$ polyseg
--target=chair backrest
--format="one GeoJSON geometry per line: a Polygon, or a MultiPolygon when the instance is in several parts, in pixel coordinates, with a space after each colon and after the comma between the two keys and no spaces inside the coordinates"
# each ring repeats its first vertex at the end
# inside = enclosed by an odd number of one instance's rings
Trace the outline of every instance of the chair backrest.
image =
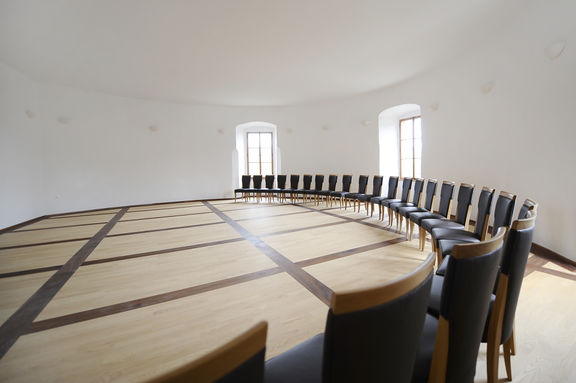
{"type": "Polygon", "coordinates": [[[254,175],[253,178],[254,189],[261,189],[262,185],[263,178],[262,175],[254,175]]]}
{"type": "Polygon", "coordinates": [[[407,382],[411,379],[414,362],[418,351],[431,286],[434,258],[432,253],[421,266],[411,273],[399,279],[371,289],[333,294],[326,322],[322,372],[324,382],[338,383],[361,382],[407,382]]]}
{"type": "Polygon", "coordinates": [[[247,189],[250,188],[251,176],[249,175],[243,175],[241,179],[242,187],[243,189],[247,189]]]}
{"type": "Polygon", "coordinates": [[[514,319],[524,274],[528,257],[531,249],[536,217],[536,211],[533,210],[528,212],[528,218],[518,220],[514,221],[507,235],[503,251],[502,260],[496,293],[496,299],[494,303],[488,336],[495,336],[490,332],[501,328],[500,338],[497,344],[505,343],[510,337],[513,331],[514,319]]]}
{"type": "Polygon", "coordinates": [[[324,180],[324,175],[316,175],[315,178],[315,190],[318,191],[322,190],[322,188],[324,180]]]}
{"type": "Polygon", "coordinates": [[[475,234],[483,240],[485,239],[487,234],[490,215],[493,199],[494,194],[495,190],[484,186],[480,194],[478,202],[476,223],[475,226],[475,234]]]}
{"type": "Polygon", "coordinates": [[[391,199],[395,199],[397,195],[397,191],[399,178],[398,176],[390,176],[389,178],[388,189],[386,198],[391,199]]]}
{"type": "Polygon", "coordinates": [[[280,189],[285,189],[286,187],[287,176],[285,175],[278,175],[277,178],[277,187],[280,189]]]}
{"type": "Polygon", "coordinates": [[[457,201],[456,216],[456,222],[461,224],[466,225],[469,220],[471,211],[473,194],[475,185],[473,184],[461,183],[459,189],[457,201]]]}
{"type": "Polygon", "coordinates": [[[475,374],[478,353],[489,309],[493,287],[495,282],[501,257],[505,229],[501,229],[492,239],[482,242],[456,245],[453,250],[449,259],[442,288],[438,328],[430,372],[431,381],[446,382],[472,382],[475,374]]]}
{"type": "Polygon", "coordinates": [[[274,175],[266,175],[265,178],[265,184],[267,189],[271,189],[274,187],[275,177],[274,175]]]}
{"type": "Polygon", "coordinates": [[[267,322],[261,322],[256,325],[236,338],[206,355],[188,364],[149,381],[151,383],[181,383],[188,382],[203,383],[216,382],[220,383],[249,382],[259,383],[264,381],[264,364],[267,329],[267,322]]]}
{"type": "Polygon", "coordinates": [[[534,201],[530,199],[526,199],[523,204],[519,212],[518,219],[523,219],[528,217],[528,213],[532,210],[536,211],[538,206],[537,202],[534,201]]]}
{"type": "Polygon", "coordinates": [[[360,175],[359,178],[359,183],[358,194],[365,194],[368,182],[369,176],[365,175],[360,175]]]}
{"type": "Polygon", "coordinates": [[[380,196],[382,191],[383,176],[374,176],[373,178],[373,182],[372,195],[376,196],[380,196]]]}
{"type": "Polygon", "coordinates": [[[501,191],[497,200],[496,205],[494,209],[494,216],[492,228],[492,234],[496,233],[500,227],[510,227],[511,223],[512,223],[513,213],[515,205],[516,195],[509,193],[505,191],[501,191]]]}
{"type": "Polygon", "coordinates": [[[298,189],[299,185],[299,183],[300,175],[291,175],[290,178],[290,188],[293,189],[298,189]]]}
{"type": "Polygon", "coordinates": [[[342,184],[342,191],[347,192],[351,191],[350,190],[351,185],[352,181],[352,175],[343,175],[342,184]]]}
{"type": "Polygon", "coordinates": [[[404,202],[408,202],[408,200],[410,192],[412,185],[412,178],[404,178],[403,181],[402,185],[402,189],[401,202],[406,203],[404,202]]]}
{"type": "Polygon", "coordinates": [[[429,211],[432,211],[434,205],[436,194],[437,184],[437,180],[435,179],[429,179],[427,183],[426,190],[426,197],[425,201],[424,208],[429,211]]]}
{"type": "Polygon", "coordinates": [[[453,194],[455,185],[455,183],[451,181],[443,181],[440,193],[440,201],[438,213],[447,218],[450,213],[452,205],[453,194]]]}
{"type": "Polygon", "coordinates": [[[311,188],[312,180],[313,176],[311,175],[304,175],[303,178],[303,189],[306,190],[310,190],[311,188]]]}
{"type": "Polygon", "coordinates": [[[337,175],[329,175],[328,184],[329,184],[328,189],[330,191],[335,191],[336,189],[336,188],[338,177],[337,175]]]}
{"type": "Polygon", "coordinates": [[[424,180],[423,178],[417,178],[415,179],[413,196],[413,202],[412,202],[415,206],[419,206],[420,204],[422,194],[423,190],[424,180]]]}

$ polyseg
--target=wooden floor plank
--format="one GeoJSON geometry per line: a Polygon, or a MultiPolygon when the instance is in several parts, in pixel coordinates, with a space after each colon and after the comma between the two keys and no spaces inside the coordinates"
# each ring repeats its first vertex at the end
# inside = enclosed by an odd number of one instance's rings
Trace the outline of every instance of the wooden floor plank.
{"type": "Polygon", "coordinates": [[[66,243],[16,248],[17,249],[0,250],[0,274],[32,269],[48,267],[53,266],[62,265],[77,251],[87,242],[85,241],[75,241],[66,243]]]}

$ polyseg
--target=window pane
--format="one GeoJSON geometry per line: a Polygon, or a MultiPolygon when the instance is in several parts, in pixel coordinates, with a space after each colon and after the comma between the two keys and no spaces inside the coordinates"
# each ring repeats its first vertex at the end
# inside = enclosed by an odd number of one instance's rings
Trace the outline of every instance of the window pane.
{"type": "Polygon", "coordinates": [[[414,160],[415,162],[415,177],[420,178],[421,176],[421,160],[422,159],[418,158],[414,160]]]}
{"type": "Polygon", "coordinates": [[[400,126],[401,132],[400,132],[402,140],[407,139],[412,139],[413,137],[413,128],[412,130],[413,120],[411,119],[407,120],[402,120],[400,126]]]}
{"type": "Polygon", "coordinates": [[[413,156],[413,146],[412,148],[413,143],[412,140],[401,140],[401,158],[403,159],[408,158],[412,158],[413,156]]]}
{"type": "Polygon", "coordinates": [[[403,178],[412,178],[413,176],[413,168],[412,161],[410,160],[405,160],[407,161],[402,161],[402,172],[401,174],[403,178]]]}
{"type": "Polygon", "coordinates": [[[248,147],[251,148],[255,148],[259,147],[259,133],[248,133],[248,147]]]}
{"type": "Polygon", "coordinates": [[[262,175],[269,175],[273,174],[272,168],[272,164],[270,163],[262,163],[262,175]]]}
{"type": "Polygon", "coordinates": [[[254,163],[252,162],[248,164],[249,171],[249,175],[259,175],[260,173],[260,168],[259,163],[254,163]]]}
{"type": "Polygon", "coordinates": [[[414,138],[416,139],[420,139],[421,137],[422,132],[421,127],[421,117],[414,119],[414,138]]]}
{"type": "Polygon", "coordinates": [[[270,133],[261,133],[260,138],[260,143],[261,147],[271,148],[272,146],[272,134],[270,133]]]}
{"type": "Polygon", "coordinates": [[[260,161],[260,157],[259,154],[260,150],[257,148],[253,148],[255,149],[250,148],[249,150],[248,148],[248,161],[251,162],[258,162],[260,161]]]}
{"type": "Polygon", "coordinates": [[[272,155],[271,148],[262,148],[261,153],[261,161],[264,162],[272,162],[272,155]]]}
{"type": "Polygon", "coordinates": [[[414,157],[419,158],[421,158],[422,148],[422,141],[418,139],[415,139],[414,142],[414,157]]]}

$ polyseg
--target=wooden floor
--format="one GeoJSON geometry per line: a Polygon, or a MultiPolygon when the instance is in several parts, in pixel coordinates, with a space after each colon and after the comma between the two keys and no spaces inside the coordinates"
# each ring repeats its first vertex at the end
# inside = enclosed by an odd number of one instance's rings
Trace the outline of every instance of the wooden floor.
{"type": "MultiPolygon", "coordinates": [[[[271,358],[323,330],[331,292],[375,285],[398,277],[416,268],[430,251],[418,252],[417,240],[406,242],[403,235],[387,229],[376,219],[355,212],[308,205],[236,203],[230,200],[166,204],[107,210],[50,217],[0,236],[0,341],[0,382],[76,382],[107,381],[138,382],[159,374],[200,356],[261,320],[270,322],[266,357],[271,358]]],[[[515,382],[576,382],[576,302],[576,268],[531,255],[519,305],[516,327],[518,352],[512,361],[515,382]]],[[[485,351],[482,347],[479,357],[476,382],[485,382],[485,351]]],[[[500,377],[506,371],[501,360],[500,377]]]]}

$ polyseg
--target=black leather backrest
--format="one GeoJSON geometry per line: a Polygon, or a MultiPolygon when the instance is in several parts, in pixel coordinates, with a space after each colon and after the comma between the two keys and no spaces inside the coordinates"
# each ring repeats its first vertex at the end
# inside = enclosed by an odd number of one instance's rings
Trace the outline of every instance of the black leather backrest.
{"type": "Polygon", "coordinates": [[[492,230],[493,234],[497,232],[500,227],[510,227],[512,221],[513,213],[515,206],[515,199],[502,195],[500,195],[497,200],[496,205],[494,211],[494,218],[492,230]]]}
{"type": "Polygon", "coordinates": [[[493,200],[494,193],[494,189],[489,189],[483,188],[479,197],[477,211],[477,215],[475,227],[475,233],[479,236],[481,235],[487,218],[487,214],[490,213],[493,200]]]}
{"type": "Polygon", "coordinates": [[[474,187],[470,185],[462,184],[461,183],[458,194],[458,199],[456,215],[456,222],[465,225],[466,218],[469,206],[470,206],[473,198],[474,187]]]}
{"type": "Polygon", "coordinates": [[[318,191],[322,190],[322,188],[324,180],[324,175],[316,175],[315,178],[315,190],[318,191]]]}
{"type": "Polygon", "coordinates": [[[298,175],[291,175],[290,178],[290,188],[293,189],[298,189],[300,176],[298,175]]]}
{"type": "Polygon", "coordinates": [[[271,189],[274,187],[275,177],[274,175],[266,175],[265,178],[265,182],[266,188],[271,189]]]}
{"type": "Polygon", "coordinates": [[[387,196],[388,199],[392,199],[395,198],[397,192],[399,177],[395,176],[391,176],[389,179],[388,189],[387,196]]]}
{"type": "Polygon", "coordinates": [[[454,185],[449,183],[443,183],[441,188],[440,197],[439,213],[446,218],[450,212],[448,211],[450,207],[450,203],[452,199],[454,190],[454,185]]]}
{"type": "Polygon", "coordinates": [[[410,178],[404,178],[402,186],[402,192],[401,201],[403,202],[407,202],[409,197],[409,194],[411,189],[412,183],[412,179],[410,178]]]}
{"type": "Polygon", "coordinates": [[[525,219],[529,217],[531,211],[537,207],[537,205],[534,201],[527,199],[526,199],[523,204],[519,212],[518,219],[525,219]]]}
{"type": "Polygon", "coordinates": [[[360,175],[359,178],[359,186],[358,193],[361,194],[365,194],[368,182],[368,179],[369,177],[365,175],[360,175]]]}
{"type": "Polygon", "coordinates": [[[426,196],[424,208],[430,211],[431,211],[433,207],[432,205],[434,197],[436,192],[437,186],[437,181],[429,180],[427,184],[426,191],[426,196]]]}
{"type": "Polygon", "coordinates": [[[263,177],[260,175],[255,175],[253,176],[253,180],[254,188],[257,189],[261,189],[262,185],[262,183],[263,177]]]}
{"type": "Polygon", "coordinates": [[[475,374],[478,353],[488,313],[491,296],[496,277],[501,256],[502,245],[496,250],[486,254],[464,259],[449,258],[443,285],[440,309],[440,314],[449,321],[449,345],[446,382],[472,382],[475,374]]]}
{"type": "Polygon", "coordinates": [[[382,191],[383,176],[374,176],[373,179],[373,184],[372,195],[376,196],[380,196],[382,191]]]}
{"type": "Polygon", "coordinates": [[[251,175],[243,175],[242,178],[242,188],[246,189],[250,188],[251,175]]]}
{"type": "Polygon", "coordinates": [[[277,178],[277,187],[280,189],[285,189],[286,187],[287,176],[285,175],[278,175],[277,178]]]}
{"type": "Polygon", "coordinates": [[[313,178],[312,175],[304,175],[303,178],[303,189],[305,190],[309,190],[311,189],[312,179],[313,178]]]}
{"type": "Polygon", "coordinates": [[[501,273],[508,275],[508,285],[506,305],[503,322],[502,333],[502,341],[505,342],[511,335],[513,328],[515,314],[524,274],[527,261],[532,243],[534,230],[534,225],[531,228],[522,230],[511,229],[508,234],[503,251],[503,256],[501,268],[501,273]]]}
{"type": "Polygon", "coordinates": [[[407,294],[387,303],[361,311],[336,315],[329,309],[325,330],[323,364],[323,382],[339,383],[362,382],[409,382],[412,377],[413,366],[419,346],[432,279],[431,274],[418,286],[407,294]]]}
{"type": "Polygon", "coordinates": [[[415,184],[414,182],[413,202],[412,202],[414,205],[418,205],[423,191],[424,179],[416,179],[415,184]]]}
{"type": "Polygon", "coordinates": [[[330,175],[329,178],[329,191],[335,191],[336,189],[336,188],[338,177],[337,175],[330,175]]]}
{"type": "Polygon", "coordinates": [[[347,192],[351,191],[350,190],[352,179],[352,175],[345,175],[344,174],[343,179],[342,191],[347,192]]]}
{"type": "Polygon", "coordinates": [[[235,369],[216,381],[216,383],[262,383],[264,380],[264,369],[265,349],[262,350],[243,363],[235,369]]]}

